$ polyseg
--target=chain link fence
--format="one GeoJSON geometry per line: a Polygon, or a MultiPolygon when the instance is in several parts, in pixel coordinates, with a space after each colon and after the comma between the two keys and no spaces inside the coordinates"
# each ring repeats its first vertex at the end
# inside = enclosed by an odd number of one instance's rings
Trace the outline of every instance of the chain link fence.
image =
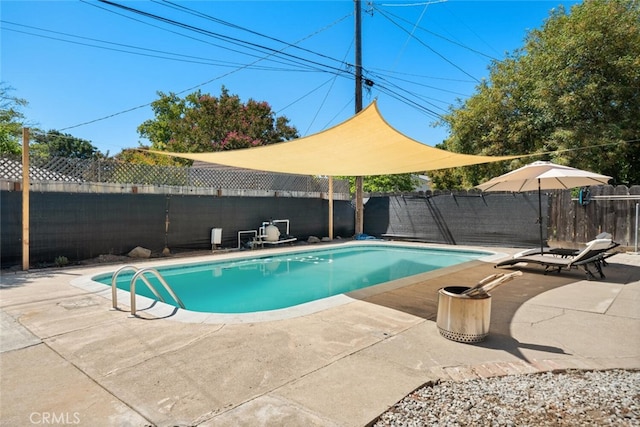
{"type": "MultiPolygon", "coordinates": [[[[324,177],[265,172],[213,165],[209,167],[179,167],[136,164],[118,161],[114,159],[82,159],[57,157],[51,158],[32,157],[30,161],[30,179],[35,182],[39,181],[75,183],[108,183],[209,188],[223,190],[252,190],[292,192],[327,193],[329,189],[328,178],[324,177]]],[[[20,157],[3,155],[0,159],[0,179],[18,181],[22,180],[22,165],[20,157]]],[[[345,180],[334,180],[334,194],[349,197],[349,183],[345,180]]]]}

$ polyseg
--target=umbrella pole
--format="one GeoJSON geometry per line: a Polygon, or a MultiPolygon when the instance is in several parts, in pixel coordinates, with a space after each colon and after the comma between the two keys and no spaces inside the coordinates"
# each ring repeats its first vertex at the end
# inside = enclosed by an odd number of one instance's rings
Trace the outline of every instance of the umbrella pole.
{"type": "Polygon", "coordinates": [[[543,243],[543,234],[542,213],[541,192],[541,183],[539,177],[538,180],[538,189],[539,219],[538,217],[539,224],[540,246],[540,252],[541,256],[544,252],[543,243]]]}

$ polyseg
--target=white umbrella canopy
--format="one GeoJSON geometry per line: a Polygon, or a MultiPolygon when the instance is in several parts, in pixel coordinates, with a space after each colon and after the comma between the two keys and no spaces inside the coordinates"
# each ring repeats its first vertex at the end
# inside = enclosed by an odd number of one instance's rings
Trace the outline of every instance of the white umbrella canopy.
{"type": "Polygon", "coordinates": [[[513,192],[521,192],[541,190],[564,189],[594,185],[598,185],[607,184],[611,177],[587,171],[566,166],[559,165],[546,161],[537,161],[497,177],[475,187],[484,191],[496,192],[498,191],[513,192]]]}
{"type": "Polygon", "coordinates": [[[607,184],[612,177],[566,166],[556,164],[546,161],[537,161],[520,168],[494,178],[475,187],[488,192],[517,192],[538,191],[539,216],[538,221],[540,225],[540,253],[544,252],[541,198],[541,190],[567,189],[586,186],[607,184]]]}

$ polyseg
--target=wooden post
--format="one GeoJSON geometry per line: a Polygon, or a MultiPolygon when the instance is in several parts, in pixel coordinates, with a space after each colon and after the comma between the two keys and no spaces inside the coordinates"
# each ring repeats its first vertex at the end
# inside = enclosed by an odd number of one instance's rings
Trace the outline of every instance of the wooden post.
{"type": "Polygon", "coordinates": [[[363,176],[356,176],[355,195],[356,201],[355,224],[355,235],[364,233],[364,207],[363,198],[364,194],[363,187],[363,176]]]}
{"type": "Polygon", "coordinates": [[[333,231],[334,225],[333,220],[334,212],[333,214],[334,209],[333,196],[333,176],[329,176],[329,182],[328,180],[329,187],[328,191],[329,221],[328,228],[329,226],[328,236],[330,240],[333,240],[334,234],[334,229],[333,231]]]}
{"type": "Polygon", "coordinates": [[[29,198],[30,194],[30,182],[29,171],[30,167],[29,160],[29,128],[24,127],[23,130],[22,163],[22,256],[23,260],[22,269],[24,271],[28,271],[30,262],[29,255],[30,246],[29,242],[30,230],[29,232],[30,216],[30,202],[29,198]]]}

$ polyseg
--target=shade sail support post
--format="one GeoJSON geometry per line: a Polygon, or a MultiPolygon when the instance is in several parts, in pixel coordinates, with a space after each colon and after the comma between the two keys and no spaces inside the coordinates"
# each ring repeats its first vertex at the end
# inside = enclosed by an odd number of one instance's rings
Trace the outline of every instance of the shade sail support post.
{"type": "Polygon", "coordinates": [[[329,176],[328,181],[328,236],[331,241],[334,237],[334,209],[333,196],[334,188],[333,176],[329,176]]]}
{"type": "Polygon", "coordinates": [[[22,151],[22,271],[29,271],[30,259],[30,172],[30,160],[29,145],[30,131],[28,127],[24,127],[22,131],[22,138],[23,142],[22,151]]]}

